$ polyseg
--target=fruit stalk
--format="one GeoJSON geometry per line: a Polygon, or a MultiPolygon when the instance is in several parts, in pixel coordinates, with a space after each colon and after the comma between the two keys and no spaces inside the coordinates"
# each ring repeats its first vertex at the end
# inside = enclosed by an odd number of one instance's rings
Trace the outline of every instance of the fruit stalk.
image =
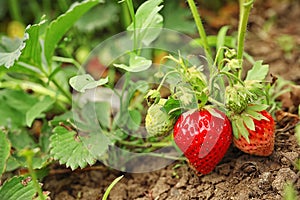
{"type": "Polygon", "coordinates": [[[205,30],[202,23],[201,18],[196,7],[194,0],[187,0],[190,7],[190,9],[194,18],[199,34],[202,42],[202,44],[204,48],[205,53],[208,60],[209,65],[211,65],[213,63],[212,60],[212,54],[208,44],[208,42],[205,30]]]}
{"type": "Polygon", "coordinates": [[[240,79],[242,74],[243,55],[244,49],[244,45],[245,37],[247,29],[247,25],[251,8],[252,8],[254,1],[255,0],[239,0],[240,8],[239,26],[238,31],[238,41],[237,54],[237,58],[241,67],[240,68],[237,75],[240,79]]]}

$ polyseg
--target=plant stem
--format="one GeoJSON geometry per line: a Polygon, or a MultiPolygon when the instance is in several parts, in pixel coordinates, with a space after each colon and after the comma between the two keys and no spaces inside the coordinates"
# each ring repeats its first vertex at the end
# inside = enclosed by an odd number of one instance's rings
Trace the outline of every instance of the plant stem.
{"type": "Polygon", "coordinates": [[[51,80],[54,84],[64,96],[68,99],[69,103],[73,102],[72,101],[72,97],[71,94],[63,89],[58,82],[54,79],[51,80]]]}
{"type": "Polygon", "coordinates": [[[163,142],[149,143],[149,142],[142,144],[138,144],[134,142],[136,141],[131,142],[129,141],[119,140],[121,141],[117,141],[121,144],[129,146],[142,147],[146,147],[144,148],[151,147],[163,147],[172,146],[172,143],[170,142],[163,142]]]}
{"type": "Polygon", "coordinates": [[[56,92],[42,86],[38,84],[30,82],[13,80],[11,81],[0,82],[0,88],[9,88],[14,89],[18,87],[19,87],[25,91],[29,89],[35,92],[36,93],[44,95],[47,95],[54,99],[56,99],[64,103],[68,103],[69,104],[71,103],[66,97],[62,95],[58,95],[56,92]]]}
{"type": "Polygon", "coordinates": [[[122,179],[124,175],[123,175],[119,177],[114,180],[109,186],[105,192],[103,196],[102,200],[107,200],[107,199],[112,188],[122,179]]]}
{"type": "Polygon", "coordinates": [[[32,160],[35,153],[34,150],[23,150],[21,153],[21,155],[25,157],[29,173],[31,176],[35,189],[38,193],[38,196],[40,200],[45,200],[45,198],[43,194],[42,190],[40,186],[35,172],[32,165],[32,160]]]}
{"type": "Polygon", "coordinates": [[[254,0],[239,0],[240,8],[239,26],[238,31],[238,40],[237,55],[237,59],[239,60],[241,68],[238,72],[238,76],[241,80],[242,72],[243,57],[244,47],[245,37],[246,33],[248,20],[250,12],[251,9],[254,2],[254,0]]]}
{"type": "Polygon", "coordinates": [[[127,7],[125,3],[122,3],[122,11],[121,9],[122,16],[121,20],[123,25],[125,29],[130,25],[131,21],[130,17],[131,17],[129,9],[128,5],[127,7]]]}
{"type": "Polygon", "coordinates": [[[72,64],[79,70],[81,69],[81,65],[74,59],[72,58],[68,58],[56,56],[53,56],[52,60],[55,61],[64,63],[68,63],[72,64]]]}
{"type": "Polygon", "coordinates": [[[134,46],[134,52],[138,51],[137,50],[138,45],[137,43],[137,39],[136,24],[135,14],[132,0],[126,0],[126,1],[129,11],[132,21],[133,25],[133,30],[134,46]]]}
{"type": "Polygon", "coordinates": [[[163,84],[165,81],[167,77],[168,76],[173,73],[178,73],[180,72],[173,70],[175,71],[170,71],[167,73],[165,75],[160,83],[161,84],[157,87],[157,91],[159,91],[163,85],[163,84]]]}
{"type": "Polygon", "coordinates": [[[9,8],[10,14],[13,20],[14,20],[18,21],[22,23],[23,22],[22,18],[23,19],[20,14],[21,12],[20,13],[20,8],[18,2],[18,0],[9,0],[9,8]]]}
{"type": "Polygon", "coordinates": [[[198,32],[200,36],[205,53],[206,56],[208,60],[208,64],[211,65],[212,65],[212,55],[210,47],[209,47],[207,38],[205,30],[202,23],[201,18],[196,7],[194,0],[187,0],[194,19],[198,30],[198,32]]]}

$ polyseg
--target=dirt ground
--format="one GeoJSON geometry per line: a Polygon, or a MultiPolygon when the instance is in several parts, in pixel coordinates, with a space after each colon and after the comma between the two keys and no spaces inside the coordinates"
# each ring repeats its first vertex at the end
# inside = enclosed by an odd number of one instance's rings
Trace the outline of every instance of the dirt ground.
{"type": "MultiPolygon", "coordinates": [[[[287,117],[282,119],[278,116],[277,123],[275,149],[273,154],[268,157],[258,157],[245,154],[232,146],[224,158],[214,171],[208,175],[198,176],[190,169],[186,163],[178,161],[163,169],[153,172],[137,174],[124,173],[109,169],[99,163],[97,166],[73,172],[63,169],[53,169],[49,176],[44,180],[44,189],[51,192],[51,198],[55,200],[73,200],[77,199],[92,200],[101,199],[108,185],[117,177],[124,174],[123,178],[112,190],[109,198],[113,200],[174,200],[205,199],[216,200],[221,199],[244,200],[250,199],[261,200],[271,200],[282,199],[284,185],[288,181],[293,182],[296,189],[300,194],[300,185],[299,172],[295,166],[295,161],[299,158],[300,150],[294,134],[294,127],[291,122],[294,117],[287,117]]],[[[300,1],[274,1],[270,0],[262,1],[257,0],[250,19],[249,32],[247,36],[246,51],[256,59],[262,59],[270,65],[271,74],[276,75],[300,84],[300,1]]],[[[297,109],[292,110],[296,113],[297,109]]]]}

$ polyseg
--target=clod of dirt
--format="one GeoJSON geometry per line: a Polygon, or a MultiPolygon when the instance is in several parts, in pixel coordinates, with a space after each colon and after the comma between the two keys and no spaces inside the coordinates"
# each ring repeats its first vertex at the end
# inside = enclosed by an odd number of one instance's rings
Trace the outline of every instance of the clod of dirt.
{"type": "Polygon", "coordinates": [[[67,191],[62,191],[64,192],[60,192],[56,197],[56,199],[67,200],[75,200],[75,198],[69,195],[67,191]]]}
{"type": "Polygon", "coordinates": [[[273,189],[277,190],[278,193],[282,195],[284,194],[284,192],[283,190],[286,183],[290,181],[293,182],[297,177],[296,173],[289,168],[283,168],[279,170],[276,176],[274,182],[273,180],[272,185],[273,189]]]}
{"type": "Polygon", "coordinates": [[[266,191],[270,190],[271,188],[272,179],[273,179],[271,172],[263,172],[259,177],[258,183],[258,187],[263,190],[266,191]]]}
{"type": "Polygon", "coordinates": [[[283,157],[281,160],[281,163],[287,165],[291,165],[298,159],[299,155],[297,152],[284,152],[282,153],[283,157]]]}
{"type": "Polygon", "coordinates": [[[170,186],[166,184],[166,179],[167,181],[166,177],[163,177],[159,179],[156,184],[152,190],[152,194],[154,198],[155,198],[159,196],[170,189],[170,186]]]}
{"type": "Polygon", "coordinates": [[[188,180],[188,177],[186,173],[183,174],[183,175],[175,186],[175,188],[180,188],[185,187],[188,180]]]}

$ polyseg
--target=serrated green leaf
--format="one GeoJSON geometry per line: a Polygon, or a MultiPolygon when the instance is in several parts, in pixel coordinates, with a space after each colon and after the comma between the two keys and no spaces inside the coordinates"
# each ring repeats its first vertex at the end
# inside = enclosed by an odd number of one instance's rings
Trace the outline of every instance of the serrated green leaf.
{"type": "Polygon", "coordinates": [[[26,200],[33,199],[37,191],[36,191],[34,186],[33,181],[24,181],[23,185],[22,182],[22,181],[26,179],[25,177],[13,177],[4,183],[2,187],[0,189],[0,194],[1,200],[26,200]]]}
{"type": "Polygon", "coordinates": [[[13,40],[7,37],[3,36],[1,41],[0,56],[0,66],[4,66],[4,67],[8,68],[12,67],[15,63],[20,57],[23,49],[24,49],[26,45],[26,41],[29,37],[29,34],[25,32],[24,37],[22,40],[18,39],[15,39],[13,40]]]}
{"type": "Polygon", "coordinates": [[[33,121],[40,116],[43,112],[48,110],[53,104],[55,102],[51,97],[47,96],[45,96],[42,100],[38,102],[29,109],[26,113],[26,125],[29,127],[31,127],[33,121]]]}
{"type": "Polygon", "coordinates": [[[30,38],[26,41],[26,45],[23,51],[20,59],[25,62],[33,64],[35,66],[41,66],[42,54],[42,52],[39,38],[40,34],[40,28],[46,21],[44,20],[39,23],[31,26],[29,25],[26,29],[26,33],[28,33],[29,37],[30,38]]]}
{"type": "Polygon", "coordinates": [[[58,126],[53,130],[54,134],[50,138],[51,143],[50,144],[50,149],[51,147],[50,153],[54,158],[60,162],[60,164],[65,164],[73,170],[79,167],[84,168],[87,164],[92,165],[96,162],[96,157],[100,155],[107,150],[109,142],[106,140],[104,135],[100,134],[92,134],[87,137],[79,137],[75,131],[69,131],[63,127],[58,126]]]}
{"type": "Polygon", "coordinates": [[[92,89],[105,84],[108,83],[108,77],[95,81],[93,77],[92,76],[88,74],[83,74],[85,75],[80,75],[72,77],[69,81],[70,84],[73,88],[74,89],[79,92],[85,92],[85,90],[90,89],[92,89]]]}
{"type": "Polygon", "coordinates": [[[8,139],[7,138],[5,133],[1,130],[0,131],[0,178],[5,171],[6,167],[6,163],[8,158],[10,154],[10,151],[11,145],[8,139]]]}
{"type": "Polygon", "coordinates": [[[269,70],[269,66],[267,65],[262,65],[263,61],[256,61],[253,66],[252,69],[248,71],[247,75],[245,80],[254,80],[261,81],[265,79],[266,75],[267,75],[269,70]]]}
{"type": "Polygon", "coordinates": [[[245,126],[244,122],[242,118],[238,118],[236,121],[236,125],[240,135],[244,137],[249,144],[250,142],[249,137],[249,133],[245,126]]]}
{"type": "Polygon", "coordinates": [[[115,67],[123,69],[129,72],[139,72],[147,70],[152,65],[152,61],[151,60],[147,60],[146,58],[138,56],[134,54],[131,54],[130,56],[129,65],[130,66],[128,66],[124,64],[114,64],[115,67]]]}
{"type": "Polygon", "coordinates": [[[247,128],[253,131],[255,130],[255,125],[253,119],[249,116],[243,113],[242,115],[241,115],[244,122],[247,128]]]}
{"type": "Polygon", "coordinates": [[[44,46],[45,50],[45,57],[49,64],[51,63],[51,59],[52,57],[57,44],[61,40],[63,36],[73,25],[80,17],[90,9],[102,1],[96,0],[85,0],[81,2],[80,3],[76,2],[72,4],[68,11],[61,15],[55,20],[51,22],[46,31],[45,42],[44,46]]]}
{"type": "Polygon", "coordinates": [[[162,0],[149,0],[145,2],[138,8],[138,9],[135,15],[136,24],[136,27],[134,27],[133,23],[126,29],[130,31],[135,31],[135,32],[137,36],[137,40],[139,43],[143,43],[148,46],[151,42],[155,40],[160,33],[162,27],[163,17],[159,14],[158,13],[162,8],[164,6],[160,6],[158,5],[162,3],[162,0]],[[136,28],[136,30],[133,29],[136,28]]]}

